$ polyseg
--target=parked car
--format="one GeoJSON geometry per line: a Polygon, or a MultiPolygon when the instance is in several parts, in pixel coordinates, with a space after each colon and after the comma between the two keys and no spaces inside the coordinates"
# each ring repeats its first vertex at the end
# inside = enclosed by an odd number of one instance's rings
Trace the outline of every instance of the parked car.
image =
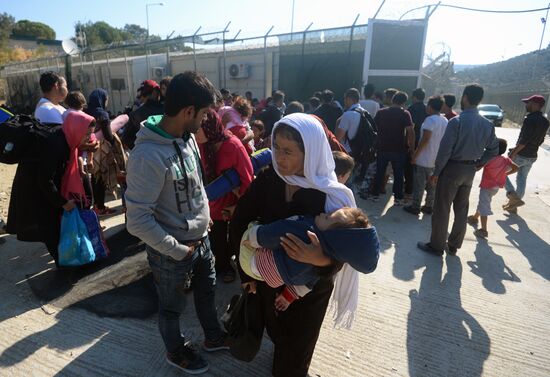
{"type": "Polygon", "coordinates": [[[491,121],[495,127],[501,127],[503,122],[504,115],[504,111],[499,105],[493,104],[479,104],[478,107],[479,114],[491,121]]]}

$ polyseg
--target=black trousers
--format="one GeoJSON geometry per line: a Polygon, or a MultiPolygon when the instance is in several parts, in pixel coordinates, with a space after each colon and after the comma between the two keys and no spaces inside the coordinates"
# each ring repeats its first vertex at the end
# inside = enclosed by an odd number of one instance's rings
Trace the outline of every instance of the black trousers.
{"type": "Polygon", "coordinates": [[[231,268],[230,263],[231,256],[234,254],[231,250],[228,238],[228,228],[229,222],[221,220],[214,220],[209,234],[209,238],[212,252],[215,256],[215,268],[217,273],[224,273],[231,268]]]}
{"type": "Polygon", "coordinates": [[[414,194],[413,193],[414,177],[414,168],[412,164],[411,163],[411,157],[409,153],[407,153],[407,156],[404,167],[404,190],[405,194],[410,195],[414,194]]]}
{"type": "Polygon", "coordinates": [[[104,209],[105,207],[105,194],[106,188],[104,183],[101,177],[98,177],[94,175],[92,175],[92,188],[95,206],[99,209],[104,209]]]}
{"type": "Polygon", "coordinates": [[[266,329],[275,347],[272,371],[274,377],[304,377],[308,375],[308,371],[333,287],[333,282],[331,278],[321,278],[312,291],[302,298],[293,302],[285,312],[279,312],[275,310],[274,301],[281,288],[272,288],[263,282],[257,282],[257,293],[261,299],[266,329]]]}

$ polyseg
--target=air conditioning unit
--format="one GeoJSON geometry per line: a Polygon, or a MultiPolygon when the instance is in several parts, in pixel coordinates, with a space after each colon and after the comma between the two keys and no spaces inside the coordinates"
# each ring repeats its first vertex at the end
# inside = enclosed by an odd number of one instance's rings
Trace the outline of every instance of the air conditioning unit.
{"type": "Polygon", "coordinates": [[[250,75],[250,65],[246,63],[234,63],[236,64],[231,64],[228,69],[229,77],[233,79],[244,79],[249,77],[250,75]]]}
{"type": "Polygon", "coordinates": [[[151,70],[151,79],[158,81],[159,81],[166,75],[166,71],[165,67],[152,67],[151,70]]]}

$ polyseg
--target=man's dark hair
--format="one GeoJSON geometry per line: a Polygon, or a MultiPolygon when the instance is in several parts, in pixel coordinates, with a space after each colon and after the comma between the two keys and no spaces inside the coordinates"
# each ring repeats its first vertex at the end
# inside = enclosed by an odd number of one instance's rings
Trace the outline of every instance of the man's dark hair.
{"type": "Polygon", "coordinates": [[[285,116],[288,115],[295,113],[303,113],[304,111],[304,106],[298,101],[293,101],[288,104],[285,111],[285,116]]]}
{"type": "Polygon", "coordinates": [[[165,115],[175,117],[184,107],[193,106],[197,113],[200,109],[211,106],[214,102],[215,89],[210,81],[202,74],[190,71],[174,76],[169,85],[166,92],[165,109],[165,115]]]}
{"type": "Polygon", "coordinates": [[[482,101],[484,93],[484,89],[478,84],[470,84],[465,87],[462,95],[467,97],[469,102],[471,106],[476,106],[482,101]]]}
{"type": "Polygon", "coordinates": [[[334,94],[331,90],[327,89],[326,89],[322,91],[321,94],[320,98],[323,103],[330,103],[332,102],[334,98],[334,94]]]}
{"type": "Polygon", "coordinates": [[[63,78],[62,76],[55,72],[51,71],[48,71],[41,74],[39,84],[40,82],[40,86],[43,93],[47,93],[51,91],[55,85],[56,84],[60,82],[63,78]]]}
{"type": "Polygon", "coordinates": [[[320,98],[316,97],[310,97],[308,101],[313,110],[320,106],[320,98]]]}
{"type": "Polygon", "coordinates": [[[221,91],[220,92],[223,96],[228,95],[230,94],[229,90],[228,90],[224,88],[223,88],[219,90],[221,91]]]}
{"type": "Polygon", "coordinates": [[[313,93],[313,97],[317,97],[317,98],[321,99],[322,91],[316,91],[313,93]]]}
{"type": "Polygon", "coordinates": [[[272,99],[275,102],[284,101],[285,96],[284,92],[280,91],[281,90],[277,90],[273,92],[272,99]]]}
{"type": "Polygon", "coordinates": [[[429,98],[428,101],[427,105],[431,107],[433,109],[438,112],[440,112],[444,102],[443,98],[440,96],[433,96],[429,98]]]}
{"type": "Polygon", "coordinates": [[[363,93],[365,97],[365,99],[369,99],[370,98],[374,95],[375,91],[375,87],[373,84],[369,83],[370,84],[366,84],[364,88],[363,93]]]}
{"type": "Polygon", "coordinates": [[[354,88],[349,88],[345,93],[345,98],[348,98],[354,101],[354,102],[358,102],[360,99],[360,93],[358,89],[354,88]]]}
{"type": "Polygon", "coordinates": [[[397,92],[396,92],[392,98],[392,103],[398,105],[403,105],[407,102],[408,98],[408,96],[406,93],[399,91],[397,92]]]}
{"type": "Polygon", "coordinates": [[[245,94],[245,96],[249,96],[252,97],[252,92],[250,91],[246,91],[245,94]]]}
{"type": "Polygon", "coordinates": [[[507,150],[507,142],[506,140],[501,138],[497,138],[497,140],[499,144],[499,155],[500,155],[504,154],[507,150]]]}
{"type": "Polygon", "coordinates": [[[346,153],[339,151],[333,151],[333,156],[335,164],[335,174],[338,176],[343,176],[348,173],[352,171],[355,165],[354,159],[346,153]]]}
{"type": "Polygon", "coordinates": [[[424,90],[425,89],[420,88],[416,88],[412,93],[412,97],[413,97],[420,101],[424,101],[426,94],[424,90]]]}
{"type": "Polygon", "coordinates": [[[447,105],[450,109],[451,108],[455,105],[456,101],[456,96],[453,94],[445,94],[443,96],[446,107],[447,105]]]}
{"type": "Polygon", "coordinates": [[[71,91],[67,96],[64,101],[67,106],[72,109],[77,110],[82,110],[86,105],[86,100],[83,94],[79,91],[71,91]]]}

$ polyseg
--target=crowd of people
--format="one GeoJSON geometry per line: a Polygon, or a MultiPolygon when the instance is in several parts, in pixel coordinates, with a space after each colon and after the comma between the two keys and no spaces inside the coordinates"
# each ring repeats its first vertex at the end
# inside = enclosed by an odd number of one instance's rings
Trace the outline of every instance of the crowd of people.
{"type": "Polygon", "coordinates": [[[384,195],[389,178],[393,179],[393,204],[414,215],[432,215],[432,232],[429,242],[418,242],[419,249],[436,255],[455,254],[462,245],[468,223],[482,225],[474,234],[487,238],[487,216],[492,215],[491,198],[504,186],[509,200],[503,209],[514,214],[523,203],[527,176],[549,126],[541,111],[546,101],[540,95],[524,99],[527,115],[516,147],[505,157],[506,141],[496,138],[493,124],[476,112],[484,93],[481,85],[467,85],[460,99],[461,114],[454,113],[455,95],[429,96],[420,87],[412,92],[412,104],[405,108],[409,98],[405,92],[390,87],[380,94],[372,84],[365,85],[362,96],[357,88],[347,89],[341,105],[329,89],[314,93],[305,105],[297,101],[285,102],[285,92],[276,89],[270,98],[256,100],[249,91],[242,97],[225,89],[217,90],[204,75],[189,71],[160,81],[144,80],[138,90],[138,104],[119,127],[112,127],[117,120],[108,110],[109,93],[99,87],[86,99],[81,92],[69,92],[64,77],[48,71],[39,78],[43,94],[33,115],[42,123],[57,127],[33,161],[20,163],[15,176],[6,229],[20,240],[44,242],[57,266],[61,213],[78,208],[93,208],[100,217],[116,213],[105,205],[105,193],[121,191],[128,231],[147,244],[147,256],[159,298],[159,329],[166,348],[168,363],[194,375],[208,370],[208,364],[200,352],[187,344],[179,325],[187,291],[192,290],[198,319],[204,331],[203,349],[208,352],[228,350],[228,338],[218,319],[215,303],[216,281],[233,282],[238,275],[245,291],[256,295],[262,304],[258,312],[274,345],[273,376],[306,376],[330,299],[334,300],[336,324],[349,328],[357,307],[358,272],[370,273],[376,268],[380,247],[375,227],[357,205],[355,195],[377,202],[384,195]],[[241,181],[238,187],[215,200],[209,200],[204,188],[233,168],[241,181]],[[483,168],[479,204],[474,215],[468,216],[469,198],[476,171],[483,168]],[[266,147],[272,149],[272,164],[255,173],[250,156],[266,147]],[[451,233],[447,235],[451,204],[455,214],[451,233]],[[516,187],[507,176],[517,172],[516,187]]]}

